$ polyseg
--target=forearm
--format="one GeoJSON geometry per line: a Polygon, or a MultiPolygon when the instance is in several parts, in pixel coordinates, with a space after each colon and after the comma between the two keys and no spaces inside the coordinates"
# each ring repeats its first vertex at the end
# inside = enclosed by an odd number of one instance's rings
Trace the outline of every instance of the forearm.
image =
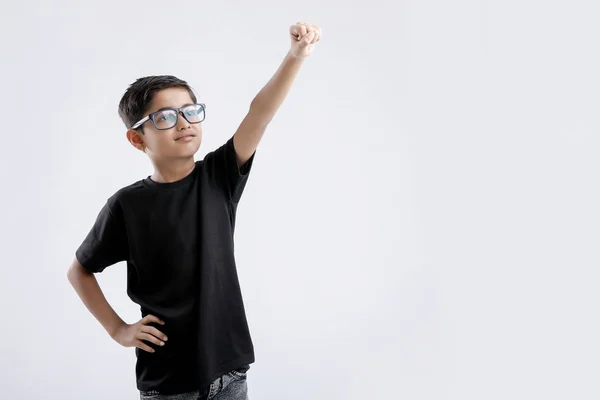
{"type": "Polygon", "coordinates": [[[69,281],[86,307],[90,312],[100,323],[112,338],[117,330],[124,322],[117,314],[107,301],[94,275],[86,270],[75,260],[73,264],[69,269],[67,275],[69,281]]]}
{"type": "Polygon", "coordinates": [[[259,113],[262,121],[266,124],[270,122],[285,99],[290,90],[293,83],[304,61],[304,58],[293,56],[289,51],[277,71],[269,81],[252,101],[250,108],[253,112],[259,113]]]}

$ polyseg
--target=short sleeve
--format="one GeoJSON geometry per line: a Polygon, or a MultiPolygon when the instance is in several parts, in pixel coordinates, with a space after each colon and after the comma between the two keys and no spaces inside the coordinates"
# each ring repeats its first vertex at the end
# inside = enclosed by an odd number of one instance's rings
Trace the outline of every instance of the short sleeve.
{"type": "Polygon", "coordinates": [[[226,194],[230,201],[237,203],[240,199],[247,182],[252,166],[256,152],[256,150],[247,162],[239,168],[237,164],[236,154],[233,141],[233,136],[226,143],[214,151],[205,156],[205,162],[209,175],[226,194]]]}
{"type": "Polygon", "coordinates": [[[102,272],[106,267],[128,259],[128,246],[124,220],[122,211],[116,202],[109,200],[100,211],[93,226],[84,240],[76,252],[76,258],[84,268],[91,272],[102,272]]]}

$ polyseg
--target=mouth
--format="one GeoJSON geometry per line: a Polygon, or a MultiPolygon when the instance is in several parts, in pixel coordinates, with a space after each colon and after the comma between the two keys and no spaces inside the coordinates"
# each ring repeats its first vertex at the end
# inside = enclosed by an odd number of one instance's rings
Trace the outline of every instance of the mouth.
{"type": "Polygon", "coordinates": [[[194,134],[185,134],[187,135],[183,135],[176,138],[175,141],[179,141],[181,139],[191,138],[197,136],[194,134]]]}

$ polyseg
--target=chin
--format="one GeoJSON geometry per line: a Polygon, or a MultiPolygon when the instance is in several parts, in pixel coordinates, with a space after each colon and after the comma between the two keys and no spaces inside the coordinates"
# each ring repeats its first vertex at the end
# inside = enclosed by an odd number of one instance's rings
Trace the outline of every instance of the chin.
{"type": "Polygon", "coordinates": [[[200,138],[199,139],[197,145],[194,146],[194,150],[195,149],[193,152],[194,154],[200,149],[201,145],[202,142],[200,138]]]}
{"type": "Polygon", "coordinates": [[[200,148],[201,146],[201,142],[200,142],[196,145],[192,146],[184,152],[183,156],[192,156],[196,154],[200,148]]]}

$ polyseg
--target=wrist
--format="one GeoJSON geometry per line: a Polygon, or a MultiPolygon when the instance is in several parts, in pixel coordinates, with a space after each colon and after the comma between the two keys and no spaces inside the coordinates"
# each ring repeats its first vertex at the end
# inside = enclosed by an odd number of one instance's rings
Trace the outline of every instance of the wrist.
{"type": "Polygon", "coordinates": [[[113,340],[117,340],[119,333],[124,326],[127,325],[123,320],[119,320],[114,324],[106,329],[108,333],[113,340]]]}
{"type": "Polygon", "coordinates": [[[308,58],[308,55],[301,55],[297,54],[292,50],[294,49],[290,49],[286,57],[287,58],[294,61],[298,62],[302,62],[308,58]]]}

